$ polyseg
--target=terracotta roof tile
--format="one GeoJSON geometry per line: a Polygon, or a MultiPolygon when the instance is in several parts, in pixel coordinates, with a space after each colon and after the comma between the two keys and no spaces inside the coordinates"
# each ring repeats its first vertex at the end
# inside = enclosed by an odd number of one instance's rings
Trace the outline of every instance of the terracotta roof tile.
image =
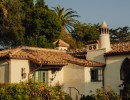
{"type": "Polygon", "coordinates": [[[0,58],[7,56],[10,58],[21,59],[27,59],[34,62],[38,64],[49,65],[68,65],[66,64],[71,63],[88,67],[101,67],[105,66],[105,64],[97,62],[90,61],[88,60],[75,58],[75,57],[71,55],[61,51],[52,49],[48,49],[33,47],[19,47],[15,49],[12,49],[0,51],[0,58]]]}
{"type": "Polygon", "coordinates": [[[82,59],[86,59],[87,51],[86,49],[71,49],[66,52],[69,54],[70,54],[75,57],[78,58],[82,59]]]}
{"type": "Polygon", "coordinates": [[[111,44],[111,46],[112,50],[106,53],[105,52],[105,56],[109,56],[118,55],[130,54],[130,42],[123,42],[121,43],[111,44]]]}

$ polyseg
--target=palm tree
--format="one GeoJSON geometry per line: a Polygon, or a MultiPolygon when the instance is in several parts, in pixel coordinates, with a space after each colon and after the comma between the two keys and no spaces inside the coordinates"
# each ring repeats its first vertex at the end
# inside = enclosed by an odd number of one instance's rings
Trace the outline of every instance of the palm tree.
{"type": "Polygon", "coordinates": [[[69,32],[73,31],[74,28],[73,27],[74,24],[77,23],[77,19],[76,21],[75,17],[79,17],[79,15],[77,15],[77,12],[72,10],[71,8],[65,9],[63,8],[65,7],[58,6],[57,7],[53,7],[54,10],[57,15],[60,19],[62,23],[62,28],[67,30],[69,32]]]}

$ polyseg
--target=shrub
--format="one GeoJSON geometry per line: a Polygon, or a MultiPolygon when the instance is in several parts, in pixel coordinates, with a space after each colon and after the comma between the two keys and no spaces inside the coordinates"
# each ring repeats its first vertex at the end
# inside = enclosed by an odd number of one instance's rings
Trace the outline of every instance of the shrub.
{"type": "Polygon", "coordinates": [[[0,100],[65,100],[68,96],[65,92],[61,91],[63,90],[57,86],[51,87],[50,87],[43,83],[39,82],[34,82],[30,81],[26,83],[24,83],[22,82],[18,84],[1,84],[0,87],[0,100]]]}
{"type": "Polygon", "coordinates": [[[95,94],[88,95],[88,96],[81,98],[81,100],[122,100],[121,97],[110,88],[108,90],[101,88],[102,89],[97,89],[95,94]]]}

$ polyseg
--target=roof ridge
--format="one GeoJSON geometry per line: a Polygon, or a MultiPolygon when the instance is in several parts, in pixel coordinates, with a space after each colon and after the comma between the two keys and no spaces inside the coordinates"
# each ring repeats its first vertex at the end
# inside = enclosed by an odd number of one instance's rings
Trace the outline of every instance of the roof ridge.
{"type": "Polygon", "coordinates": [[[22,49],[26,49],[35,50],[41,50],[54,52],[64,52],[66,51],[62,51],[54,49],[46,48],[34,47],[22,46],[22,49]]]}
{"type": "Polygon", "coordinates": [[[0,53],[5,53],[10,51],[11,50],[13,49],[7,49],[5,50],[0,51],[0,53]]]}
{"type": "Polygon", "coordinates": [[[16,47],[18,48],[12,49],[9,51],[9,54],[13,55],[19,51],[21,50],[21,46],[16,47]]]}

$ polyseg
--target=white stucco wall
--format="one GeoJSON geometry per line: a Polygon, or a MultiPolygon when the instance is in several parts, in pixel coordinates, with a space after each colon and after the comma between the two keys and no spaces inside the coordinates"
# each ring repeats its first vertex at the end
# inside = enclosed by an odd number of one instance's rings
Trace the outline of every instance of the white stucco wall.
{"type": "Polygon", "coordinates": [[[90,45],[92,48],[91,50],[95,50],[99,48],[99,47],[98,43],[93,43],[95,44],[88,44],[87,43],[86,48],[88,52],[89,50],[90,45]],[[93,48],[93,46],[96,46],[96,48],[93,48]]]}
{"type": "Polygon", "coordinates": [[[104,55],[105,51],[105,49],[95,49],[97,50],[93,50],[87,51],[87,59],[90,60],[100,62],[105,63],[104,55]]]}
{"type": "Polygon", "coordinates": [[[29,61],[27,60],[21,60],[15,59],[11,59],[11,81],[10,79],[11,83],[17,83],[21,81],[24,81],[28,80],[29,66],[29,61]],[[21,73],[22,75],[21,69],[24,68],[25,68],[26,78],[22,79],[21,73]]]}
{"type": "Polygon", "coordinates": [[[102,82],[91,82],[91,76],[90,69],[94,67],[86,67],[84,68],[85,70],[85,95],[90,95],[92,92],[92,94],[95,93],[96,89],[98,89],[102,87],[102,82]]]}
{"type": "Polygon", "coordinates": [[[127,57],[129,57],[130,59],[130,55],[125,56],[127,55],[123,56],[114,56],[106,57],[106,61],[105,74],[104,72],[105,76],[104,82],[105,88],[108,88],[109,86],[113,88],[112,89],[116,92],[119,93],[120,90],[119,85],[123,83],[122,82],[120,79],[120,70],[123,60],[127,57]]]}
{"type": "Polygon", "coordinates": [[[106,48],[106,52],[110,51],[111,50],[110,43],[110,37],[108,32],[108,34],[106,33],[101,33],[100,37],[98,38],[100,38],[100,42],[101,48],[106,48]]]}
{"type": "MultiPolygon", "coordinates": [[[[85,94],[85,84],[84,77],[85,79],[84,72],[84,67],[83,66],[79,66],[74,64],[69,64],[63,68],[64,78],[64,89],[69,95],[70,92],[68,87],[74,87],[79,90],[79,91],[81,94],[85,94]]],[[[79,96],[77,92],[74,88],[73,90],[72,88],[71,95],[73,98],[73,100],[75,100],[76,99],[77,100],[76,98],[76,94],[79,98],[80,96],[80,94],[79,96]]]]}
{"type": "Polygon", "coordinates": [[[8,71],[9,73],[8,64],[6,61],[0,61],[0,83],[5,83],[9,82],[9,74],[8,71]]]}
{"type": "Polygon", "coordinates": [[[62,69],[55,71],[53,74],[51,70],[48,71],[48,81],[49,85],[53,86],[59,84],[59,85],[63,85],[64,78],[63,73],[63,68],[60,68],[62,69]],[[52,81],[50,80],[53,76],[54,79],[52,81]]]}
{"type": "Polygon", "coordinates": [[[56,51],[57,50],[65,51],[68,50],[68,47],[56,47],[56,51]]]}

